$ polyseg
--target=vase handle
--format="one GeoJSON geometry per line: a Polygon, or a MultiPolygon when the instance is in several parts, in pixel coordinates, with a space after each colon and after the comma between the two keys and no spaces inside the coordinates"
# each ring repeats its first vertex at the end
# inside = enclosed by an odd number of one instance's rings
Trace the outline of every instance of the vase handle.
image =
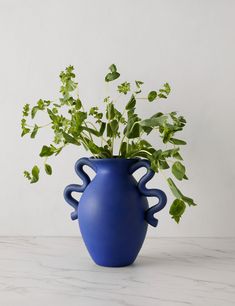
{"type": "Polygon", "coordinates": [[[75,184],[71,184],[66,187],[64,191],[64,197],[67,203],[72,206],[74,210],[71,214],[71,219],[74,220],[78,219],[78,209],[79,201],[78,201],[72,197],[72,192],[83,192],[91,181],[91,180],[88,175],[84,172],[83,167],[84,166],[86,165],[90,167],[95,171],[95,169],[91,162],[88,158],[81,158],[76,162],[75,166],[75,170],[76,174],[80,177],[83,183],[82,185],[75,184]]]}
{"type": "Polygon", "coordinates": [[[164,208],[167,202],[167,198],[165,193],[162,190],[158,189],[147,189],[145,185],[146,185],[146,183],[152,179],[154,175],[154,171],[152,170],[150,166],[150,162],[147,160],[141,160],[135,164],[131,167],[130,172],[132,174],[138,169],[142,167],[144,167],[147,169],[147,173],[141,178],[138,184],[139,191],[144,195],[150,197],[157,197],[159,201],[157,204],[147,209],[145,213],[145,220],[151,225],[155,227],[156,227],[158,223],[158,219],[154,218],[154,214],[158,212],[164,208]]]}

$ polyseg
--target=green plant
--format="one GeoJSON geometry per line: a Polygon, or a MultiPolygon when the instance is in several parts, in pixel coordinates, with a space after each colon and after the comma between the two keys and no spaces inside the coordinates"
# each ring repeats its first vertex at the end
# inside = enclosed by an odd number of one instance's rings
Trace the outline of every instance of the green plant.
{"type": "MultiPolygon", "coordinates": [[[[53,132],[53,139],[51,143],[42,147],[39,155],[44,158],[44,167],[45,171],[48,175],[52,175],[52,168],[47,162],[47,158],[60,154],[64,147],[70,144],[83,147],[92,154],[94,158],[134,158],[139,157],[148,159],[151,163],[151,167],[154,171],[163,173],[172,192],[175,198],[170,208],[170,213],[173,219],[178,223],[185,210],[187,204],[190,206],[196,205],[192,199],[183,195],[171,178],[167,178],[163,172],[171,170],[174,177],[180,181],[188,179],[185,167],[182,162],[183,159],[180,153],[180,146],[185,145],[186,141],[175,138],[175,134],[183,130],[186,123],[185,117],[179,115],[175,112],[166,113],[158,112],[154,114],[149,118],[141,119],[136,112],[136,104],[138,99],[152,103],[167,99],[171,91],[169,84],[165,83],[161,89],[150,91],[146,97],[139,96],[142,93],[143,81],[135,81],[133,85],[128,82],[123,82],[117,86],[118,99],[122,96],[129,98],[125,104],[119,103],[121,111],[117,109],[117,99],[112,99],[109,95],[103,99],[105,112],[97,106],[93,106],[87,111],[84,107],[78,93],[78,84],[75,80],[74,67],[69,65],[60,75],[61,84],[60,91],[61,95],[58,101],[45,100],[41,99],[32,107],[27,103],[23,108],[23,117],[21,121],[22,133],[22,137],[28,133],[33,140],[38,134],[39,130],[46,127],[50,127],[53,132]],[[151,133],[155,133],[159,135],[164,147],[156,148],[145,138],[151,133]],[[40,112],[45,113],[49,120],[47,124],[41,125],[35,123],[35,119],[40,112]],[[116,155],[114,153],[114,142],[119,140],[119,149],[116,155]],[[31,119],[31,123],[27,122],[31,119]]],[[[36,164],[30,172],[24,171],[25,177],[32,183],[38,182],[39,176],[39,168],[36,164]]],[[[109,68],[109,72],[105,77],[105,82],[109,83],[119,78],[120,75],[116,67],[113,63],[109,68]]]]}

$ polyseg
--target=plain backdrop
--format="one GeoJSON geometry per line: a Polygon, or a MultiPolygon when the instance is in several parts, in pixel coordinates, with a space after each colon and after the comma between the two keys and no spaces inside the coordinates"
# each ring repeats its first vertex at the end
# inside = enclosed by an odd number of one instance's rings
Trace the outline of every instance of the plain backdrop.
{"type": "MultiPolygon", "coordinates": [[[[167,101],[154,103],[140,102],[137,109],[144,118],[159,110],[167,112],[177,110],[187,118],[188,123],[181,137],[187,141],[189,146],[182,148],[189,180],[179,184],[185,194],[193,197],[198,204],[196,208],[188,208],[179,226],[171,219],[168,212],[172,197],[162,177],[157,174],[148,186],[162,188],[167,192],[169,201],[166,209],[158,214],[159,228],[149,228],[148,236],[233,236],[235,232],[235,154],[234,134],[235,100],[235,1],[223,0],[219,1],[165,0],[118,0],[83,0],[50,0],[44,1],[0,0],[0,133],[1,137],[0,162],[1,179],[0,206],[0,235],[80,235],[77,223],[70,220],[71,209],[65,202],[62,195],[64,187],[71,183],[80,183],[74,172],[74,164],[78,158],[88,155],[80,147],[69,147],[57,158],[50,161],[54,168],[53,177],[42,175],[39,184],[30,185],[23,177],[22,170],[31,168],[35,163],[42,165],[38,152],[43,144],[49,144],[51,137],[49,130],[40,133],[35,142],[27,137],[20,139],[20,123],[22,107],[25,103],[35,103],[39,98],[50,99],[58,99],[59,81],[58,74],[68,65],[74,65],[79,78],[80,93],[86,107],[96,104],[101,104],[105,94],[104,77],[110,64],[116,63],[122,75],[121,81],[139,79],[145,81],[146,90],[157,89],[167,80],[172,86],[172,94],[167,101]]],[[[140,177],[145,172],[141,170],[136,177],[140,177]]],[[[152,136],[152,140],[157,146],[157,140],[152,136]]]]}

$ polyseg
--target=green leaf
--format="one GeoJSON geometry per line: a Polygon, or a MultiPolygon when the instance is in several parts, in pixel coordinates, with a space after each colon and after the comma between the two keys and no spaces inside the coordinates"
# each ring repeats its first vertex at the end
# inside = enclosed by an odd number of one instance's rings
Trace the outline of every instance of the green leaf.
{"type": "Polygon", "coordinates": [[[119,124],[117,120],[115,119],[113,120],[107,124],[107,136],[110,137],[116,136],[118,130],[119,124]]]}
{"type": "Polygon", "coordinates": [[[22,118],[21,121],[21,127],[22,131],[21,136],[22,137],[30,132],[30,129],[26,127],[27,123],[25,118],[22,118]]]}
{"type": "Polygon", "coordinates": [[[182,199],[183,195],[179,189],[177,187],[171,178],[168,178],[167,181],[170,188],[174,196],[179,199],[182,199]]]}
{"type": "Polygon", "coordinates": [[[39,111],[40,110],[44,110],[45,106],[44,108],[44,102],[41,98],[37,103],[39,111]]]}
{"type": "Polygon", "coordinates": [[[194,200],[186,196],[184,196],[174,183],[172,179],[170,178],[168,178],[167,181],[170,188],[174,196],[178,199],[180,199],[187,203],[190,206],[196,206],[196,203],[193,201],[194,200]]]}
{"type": "Polygon", "coordinates": [[[152,159],[156,161],[154,162],[158,162],[162,157],[162,151],[160,148],[159,150],[155,150],[153,154],[152,155],[152,159]]]}
{"type": "Polygon", "coordinates": [[[43,103],[44,103],[44,107],[45,107],[49,106],[52,102],[49,100],[44,100],[43,103]]]}
{"type": "Polygon", "coordinates": [[[157,97],[157,92],[155,91],[151,91],[148,95],[148,101],[150,102],[154,101],[157,97]]]}
{"type": "Polygon", "coordinates": [[[63,136],[66,142],[69,143],[77,145],[80,145],[80,143],[73,137],[67,133],[65,132],[63,132],[63,136]]]}
{"type": "Polygon", "coordinates": [[[140,121],[140,125],[142,126],[149,127],[161,126],[166,121],[167,117],[168,116],[163,115],[162,116],[156,117],[152,117],[149,119],[147,119],[140,121]]]}
{"type": "Polygon", "coordinates": [[[154,129],[152,127],[146,126],[141,126],[141,128],[147,135],[151,133],[150,132],[154,129]]]}
{"type": "Polygon", "coordinates": [[[37,106],[34,106],[31,111],[31,117],[33,120],[35,116],[38,110],[39,110],[37,106]]]}
{"type": "Polygon", "coordinates": [[[152,146],[149,142],[144,139],[141,139],[139,142],[139,144],[141,147],[152,148],[152,146]]]}
{"type": "Polygon", "coordinates": [[[124,157],[126,156],[127,147],[127,143],[126,142],[122,142],[120,149],[121,156],[124,157]]]}
{"type": "Polygon", "coordinates": [[[172,156],[173,157],[176,159],[180,160],[184,160],[183,159],[180,154],[179,152],[175,152],[172,156]]]}
{"type": "Polygon", "coordinates": [[[183,160],[179,153],[178,154],[179,148],[175,147],[177,148],[175,148],[163,151],[163,154],[162,155],[166,158],[172,157],[179,160],[183,160]]]}
{"type": "Polygon", "coordinates": [[[151,159],[151,168],[154,172],[158,173],[159,171],[159,164],[157,159],[156,161],[153,157],[153,159],[151,159]]]}
{"type": "Polygon", "coordinates": [[[54,114],[58,114],[58,110],[55,106],[54,108],[53,106],[52,111],[54,114]]]}
{"type": "Polygon", "coordinates": [[[139,88],[141,88],[139,87],[145,83],[141,81],[137,81],[136,79],[135,83],[138,89],[139,88]]]}
{"type": "Polygon", "coordinates": [[[49,164],[45,164],[44,166],[45,172],[49,175],[53,174],[52,173],[52,168],[49,164]]]}
{"type": "Polygon", "coordinates": [[[130,99],[125,108],[127,110],[133,109],[134,108],[136,104],[136,100],[133,94],[130,99]]]}
{"type": "Polygon", "coordinates": [[[95,115],[97,113],[98,109],[98,107],[94,106],[96,107],[91,107],[89,113],[89,115],[95,115]]]}
{"type": "Polygon", "coordinates": [[[102,136],[104,133],[106,127],[106,123],[104,122],[102,122],[100,128],[99,132],[99,136],[102,136]]]}
{"type": "Polygon", "coordinates": [[[56,156],[62,151],[63,147],[64,146],[58,148],[54,148],[55,153],[55,157],[56,156]]]}
{"type": "Polygon", "coordinates": [[[71,95],[72,92],[76,89],[78,84],[74,81],[75,75],[73,72],[74,71],[74,67],[72,66],[70,66],[60,73],[60,77],[61,81],[62,84],[60,88],[60,92],[62,93],[62,98],[60,99],[61,105],[70,105],[72,104],[74,99],[73,98],[71,95]]]}
{"type": "Polygon", "coordinates": [[[39,173],[40,171],[37,165],[35,165],[32,169],[31,173],[32,175],[31,183],[36,183],[39,179],[39,173]]]}
{"type": "Polygon", "coordinates": [[[119,112],[115,107],[115,117],[120,123],[125,124],[126,124],[126,121],[121,112],[119,112]]]}
{"type": "Polygon", "coordinates": [[[21,128],[23,129],[26,125],[27,123],[25,118],[22,118],[21,121],[21,128]]]}
{"type": "Polygon", "coordinates": [[[21,137],[22,137],[30,132],[30,129],[29,128],[25,128],[25,126],[22,130],[21,137]]]}
{"type": "Polygon", "coordinates": [[[107,104],[106,111],[106,117],[108,120],[112,120],[115,116],[115,110],[114,105],[111,101],[111,103],[107,104]]]}
{"type": "Polygon", "coordinates": [[[109,68],[109,69],[112,73],[117,71],[116,65],[114,64],[112,64],[109,68]]]}
{"type": "Polygon", "coordinates": [[[172,138],[168,141],[171,143],[177,145],[185,145],[188,144],[184,141],[179,139],[173,138],[172,138]]]}
{"type": "Polygon", "coordinates": [[[167,83],[165,83],[164,86],[165,91],[168,96],[171,91],[171,88],[169,84],[167,83]]]}
{"type": "Polygon", "coordinates": [[[108,73],[105,78],[105,81],[108,82],[113,81],[118,78],[119,78],[120,74],[117,72],[111,72],[113,73],[108,73]]]}
{"type": "Polygon", "coordinates": [[[168,169],[170,168],[169,164],[164,160],[159,160],[159,168],[163,170],[168,169]]]}
{"type": "Polygon", "coordinates": [[[24,171],[24,177],[25,177],[29,180],[31,180],[31,176],[29,172],[28,171],[24,171]]]}
{"type": "Polygon", "coordinates": [[[87,118],[87,113],[85,112],[79,111],[77,112],[76,112],[72,118],[72,121],[74,121],[76,128],[80,127],[82,124],[87,118]]]}
{"type": "Polygon", "coordinates": [[[52,110],[48,109],[47,108],[47,112],[50,118],[53,122],[56,122],[58,117],[57,115],[52,112],[52,110]]]}
{"type": "Polygon", "coordinates": [[[110,96],[108,96],[104,98],[103,102],[105,103],[109,103],[110,101],[110,96]]]}
{"type": "Polygon", "coordinates": [[[82,128],[81,126],[82,130],[86,131],[98,137],[100,136],[100,132],[92,128],[90,128],[86,126],[82,126],[82,128]]]}
{"type": "Polygon", "coordinates": [[[89,139],[85,137],[83,137],[85,141],[87,144],[88,148],[92,154],[100,154],[100,152],[104,152],[104,149],[98,146],[92,141],[89,139]]]}
{"type": "Polygon", "coordinates": [[[73,104],[74,104],[74,105],[76,109],[76,110],[80,110],[82,106],[82,103],[80,99],[76,99],[73,104]]]}
{"type": "Polygon", "coordinates": [[[136,79],[135,83],[137,88],[137,91],[134,92],[137,94],[141,93],[142,89],[141,91],[141,85],[142,85],[145,83],[141,81],[137,81],[136,79]]]}
{"type": "Polygon", "coordinates": [[[29,113],[29,108],[30,110],[29,105],[30,104],[25,104],[23,108],[23,116],[26,117],[27,117],[29,113]]]}
{"type": "Polygon", "coordinates": [[[186,206],[183,200],[179,199],[175,199],[172,204],[169,211],[170,215],[172,215],[172,217],[178,224],[180,220],[180,219],[183,214],[185,210],[186,206]]]}
{"type": "Polygon", "coordinates": [[[174,163],[172,167],[172,172],[175,177],[179,180],[182,180],[184,178],[186,169],[185,170],[185,166],[180,162],[178,161],[174,163]]]}
{"type": "Polygon", "coordinates": [[[47,157],[53,155],[55,153],[55,149],[54,151],[53,147],[49,147],[45,145],[44,145],[41,150],[40,154],[38,155],[41,157],[47,157]]]}
{"type": "MultiPolygon", "coordinates": [[[[156,113],[152,116],[151,117],[150,119],[155,118],[156,118],[160,117],[164,115],[162,112],[158,112],[156,113]]],[[[166,114],[165,117],[167,118],[166,114]]]]}
{"type": "Polygon", "coordinates": [[[162,154],[163,157],[166,158],[172,157],[173,153],[173,151],[176,149],[167,149],[169,150],[164,150],[162,154]]]}
{"type": "Polygon", "coordinates": [[[113,133],[110,123],[107,123],[107,128],[106,133],[107,131],[107,137],[112,137],[113,135],[113,133]]]}
{"type": "Polygon", "coordinates": [[[123,83],[118,86],[118,92],[121,93],[125,94],[126,95],[130,90],[130,83],[126,82],[123,83]]]}
{"type": "Polygon", "coordinates": [[[166,126],[165,128],[164,126],[163,133],[163,143],[167,143],[171,138],[173,133],[172,133],[171,129],[170,129],[166,126]]]}
{"type": "Polygon", "coordinates": [[[197,205],[194,201],[193,199],[183,195],[182,199],[190,206],[196,206],[197,205]]]}
{"type": "Polygon", "coordinates": [[[110,122],[110,126],[112,130],[114,137],[116,135],[118,130],[119,124],[117,120],[115,119],[110,122]]]}
{"type": "Polygon", "coordinates": [[[159,92],[158,97],[161,98],[167,99],[167,96],[161,93],[160,94],[159,92]]]}
{"type": "Polygon", "coordinates": [[[126,132],[125,133],[126,137],[130,139],[139,137],[140,133],[140,126],[138,122],[134,121],[130,121],[128,125],[127,126],[126,132]]]}
{"type": "Polygon", "coordinates": [[[38,131],[39,127],[35,124],[32,132],[30,136],[32,139],[35,138],[36,135],[38,131]]]}

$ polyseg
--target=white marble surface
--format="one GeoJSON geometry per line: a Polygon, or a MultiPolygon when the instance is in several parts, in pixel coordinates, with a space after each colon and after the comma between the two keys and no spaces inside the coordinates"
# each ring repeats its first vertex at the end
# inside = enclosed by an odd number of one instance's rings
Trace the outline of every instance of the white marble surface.
{"type": "Polygon", "coordinates": [[[81,239],[72,237],[0,237],[0,306],[7,306],[65,306],[92,306],[115,306],[122,305],[126,306],[179,305],[214,306],[235,305],[235,238],[147,238],[137,260],[134,265],[123,268],[106,268],[95,265],[90,258],[81,239]]]}

